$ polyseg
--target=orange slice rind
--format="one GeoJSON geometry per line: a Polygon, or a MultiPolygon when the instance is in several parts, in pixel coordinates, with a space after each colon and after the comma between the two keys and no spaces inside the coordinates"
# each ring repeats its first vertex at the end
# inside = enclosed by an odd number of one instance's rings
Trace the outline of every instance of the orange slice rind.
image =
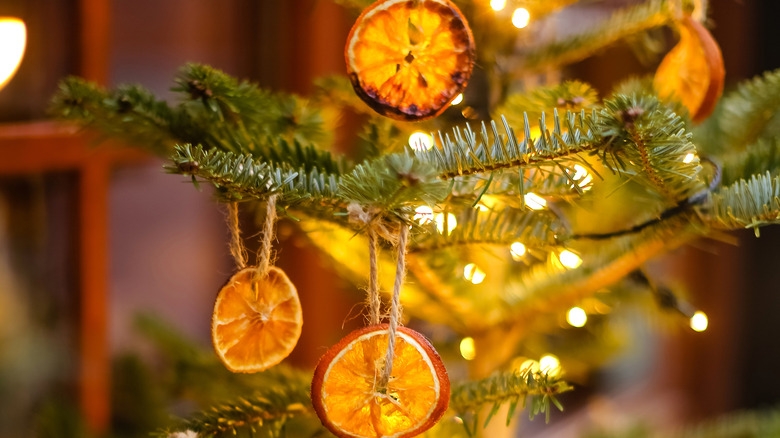
{"type": "Polygon", "coordinates": [[[262,371],[280,362],[289,355],[296,345],[302,331],[302,313],[297,291],[285,273],[280,268],[270,267],[266,277],[257,277],[255,268],[247,268],[236,273],[220,291],[216,300],[212,320],[212,339],[215,350],[220,359],[230,371],[247,373],[262,371]]]}
{"type": "Polygon", "coordinates": [[[679,100],[689,111],[692,121],[697,123],[703,121],[712,113],[723,90],[725,73],[723,59],[719,46],[707,29],[700,23],[689,16],[685,16],[680,23],[680,40],[664,58],[655,73],[654,85],[660,97],[667,99],[671,98],[679,100]]]}
{"type": "Polygon", "coordinates": [[[365,9],[350,31],[345,49],[345,55],[348,75],[358,96],[378,113],[398,120],[411,121],[427,119],[440,114],[465,87],[471,74],[475,55],[473,36],[467,22],[458,8],[448,0],[380,0],[365,9]]]}
{"type": "Polygon", "coordinates": [[[436,424],[448,407],[450,387],[446,370],[439,356],[430,344],[421,334],[404,327],[398,327],[391,378],[385,388],[379,388],[389,336],[388,326],[384,324],[362,328],[352,332],[325,353],[315,370],[311,391],[312,400],[315,411],[326,428],[338,437],[363,438],[387,437],[402,438],[416,436],[436,424]]]}

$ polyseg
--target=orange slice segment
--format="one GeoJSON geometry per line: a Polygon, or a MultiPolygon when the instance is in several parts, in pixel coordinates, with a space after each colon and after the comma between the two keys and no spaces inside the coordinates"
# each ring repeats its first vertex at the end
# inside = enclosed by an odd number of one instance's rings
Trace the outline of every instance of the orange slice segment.
{"type": "Polygon", "coordinates": [[[290,354],[299,339],[302,328],[302,313],[300,303],[296,289],[284,272],[279,268],[271,267],[266,278],[255,278],[255,268],[247,268],[236,273],[220,291],[216,300],[212,321],[212,341],[217,354],[227,368],[234,372],[256,372],[264,370],[280,362],[290,354]]]}
{"type": "Polygon", "coordinates": [[[458,8],[448,0],[380,0],[367,8],[356,21],[348,37],[345,53],[348,73],[356,93],[371,107],[380,114],[396,119],[409,121],[426,119],[440,114],[465,87],[471,74],[475,55],[474,40],[468,24],[458,8]]]}
{"type": "Polygon", "coordinates": [[[388,326],[384,324],[362,328],[352,332],[327,351],[320,361],[315,371],[311,391],[313,406],[324,426],[338,437],[362,438],[391,437],[399,438],[416,436],[436,424],[448,407],[450,387],[446,370],[439,356],[430,344],[421,334],[404,327],[398,327],[391,378],[385,388],[379,387],[389,336],[388,326]]]}
{"type": "Polygon", "coordinates": [[[654,85],[660,96],[664,98],[677,98],[689,110],[692,120],[697,123],[703,120],[711,114],[723,90],[725,72],[722,55],[719,46],[712,36],[702,24],[686,15],[680,25],[680,40],[664,58],[659,66],[654,79],[654,85]]]}

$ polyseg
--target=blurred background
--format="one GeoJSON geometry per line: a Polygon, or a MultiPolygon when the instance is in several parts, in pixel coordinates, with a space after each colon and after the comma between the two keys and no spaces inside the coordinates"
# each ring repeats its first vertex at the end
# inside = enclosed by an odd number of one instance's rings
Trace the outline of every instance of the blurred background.
{"type": "MultiPolygon", "coordinates": [[[[128,356],[155,357],[136,327],[138,314],[154,315],[200,347],[210,349],[209,327],[214,296],[232,271],[224,213],[204,188],[199,192],[181,178],[163,174],[161,160],[132,148],[94,147],[98,139],[46,121],[46,106],[60,79],[73,73],[107,86],[136,82],[165,97],[178,68],[186,62],[205,63],[265,87],[303,94],[311,93],[313,79],[326,74],[344,73],[343,45],[355,15],[330,0],[132,0],[0,0],[0,15],[23,18],[28,30],[27,48],[18,72],[0,92],[0,437],[67,436],[74,430],[93,435],[139,436],[146,425],[123,415],[122,394],[128,356]]],[[[659,329],[651,322],[630,325],[630,348],[611,359],[563,400],[568,409],[546,426],[541,419],[523,426],[526,436],[578,436],[584,424],[592,426],[628,425],[641,418],[681,424],[739,409],[775,406],[780,396],[780,350],[777,346],[777,317],[780,313],[780,230],[769,227],[756,240],[751,231],[687,246],[655,262],[649,269],[667,285],[672,285],[711,317],[707,332],[659,329]]],[[[347,317],[363,296],[357,288],[338,278],[329,262],[290,225],[281,222],[279,263],[298,287],[304,306],[304,333],[289,362],[306,370],[314,366],[322,351],[361,321],[347,317]]],[[[727,86],[780,66],[780,39],[775,22],[780,4],[772,0],[711,0],[713,32],[724,53],[727,86]]],[[[560,72],[563,76],[584,80],[605,94],[618,79],[652,70],[640,64],[626,46],[618,46],[560,72]]],[[[631,1],[584,2],[579,17],[599,17],[611,8],[631,1]]],[[[338,127],[339,148],[351,148],[350,116],[338,127]]]]}

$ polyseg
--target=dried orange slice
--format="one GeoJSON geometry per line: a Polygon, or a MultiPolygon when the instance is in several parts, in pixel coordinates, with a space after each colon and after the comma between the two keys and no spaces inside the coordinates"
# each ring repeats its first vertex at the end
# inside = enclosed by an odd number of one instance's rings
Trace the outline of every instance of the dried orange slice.
{"type": "Polygon", "coordinates": [[[348,73],[356,93],[371,107],[380,114],[396,119],[409,121],[426,119],[440,114],[465,87],[471,74],[475,55],[474,40],[467,22],[458,8],[448,0],[380,0],[368,7],[357,20],[348,36],[345,52],[348,73]]]}
{"type": "Polygon", "coordinates": [[[385,388],[379,388],[389,336],[388,326],[384,324],[367,327],[354,331],[328,350],[320,360],[314,374],[311,391],[313,406],[324,426],[337,436],[355,438],[395,437],[399,438],[416,436],[433,426],[448,408],[450,388],[448,376],[441,359],[431,345],[421,334],[404,327],[398,327],[391,378],[385,388]]]}
{"type": "Polygon", "coordinates": [[[722,55],[719,46],[712,36],[702,24],[686,15],[680,23],[680,41],[663,59],[656,72],[654,80],[655,87],[661,97],[666,98],[676,98],[689,110],[692,120],[697,123],[703,120],[711,114],[723,90],[725,72],[722,55]]]}
{"type": "Polygon", "coordinates": [[[288,356],[295,346],[300,336],[302,328],[302,313],[300,303],[296,289],[284,272],[276,267],[270,267],[266,278],[255,278],[256,270],[249,267],[236,273],[220,291],[216,300],[212,321],[212,341],[217,354],[227,368],[234,372],[256,372],[264,370],[278,363],[288,356]]]}

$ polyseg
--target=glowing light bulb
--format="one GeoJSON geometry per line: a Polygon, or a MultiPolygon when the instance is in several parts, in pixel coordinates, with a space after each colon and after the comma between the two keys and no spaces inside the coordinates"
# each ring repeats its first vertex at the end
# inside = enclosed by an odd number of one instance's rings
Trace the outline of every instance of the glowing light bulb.
{"type": "Polygon", "coordinates": [[[563,250],[559,255],[559,259],[562,265],[568,268],[574,269],[578,267],[582,264],[582,259],[576,254],[568,250],[563,250]]]}
{"type": "Polygon", "coordinates": [[[683,162],[687,164],[692,162],[695,156],[693,153],[689,153],[684,157],[683,162]]]}
{"type": "Polygon", "coordinates": [[[464,268],[464,278],[474,284],[479,284],[485,280],[486,273],[473,263],[469,263],[464,268]]]}
{"type": "Polygon", "coordinates": [[[582,327],[586,324],[587,320],[587,316],[585,312],[582,308],[578,307],[573,307],[568,311],[567,316],[567,322],[571,325],[575,327],[582,327]]]}
{"type": "Polygon", "coordinates": [[[482,212],[489,211],[489,208],[483,204],[482,203],[478,203],[475,207],[478,211],[482,212]]]}
{"type": "Polygon", "coordinates": [[[575,173],[572,178],[576,183],[579,187],[585,191],[589,190],[593,187],[589,184],[592,182],[593,178],[585,167],[584,167],[575,163],[574,167],[575,173]]]}
{"type": "Polygon", "coordinates": [[[527,207],[533,210],[540,210],[546,208],[546,200],[543,198],[531,192],[524,194],[525,203],[527,207]]]}
{"type": "Polygon", "coordinates": [[[520,261],[526,252],[526,247],[522,243],[518,242],[513,242],[510,247],[510,253],[513,259],[516,261],[520,261]]]}
{"type": "Polygon", "coordinates": [[[520,365],[519,370],[523,373],[534,373],[539,372],[541,368],[539,362],[535,360],[529,359],[526,360],[520,365]]]}
{"type": "Polygon", "coordinates": [[[433,141],[431,137],[423,131],[418,131],[411,134],[409,138],[409,145],[414,149],[419,151],[430,150],[433,146],[433,141]]]}
{"type": "Polygon", "coordinates": [[[515,27],[519,29],[525,28],[528,24],[530,20],[530,14],[528,10],[524,8],[517,8],[514,12],[512,18],[512,22],[515,27]]]}
{"type": "Polygon", "coordinates": [[[690,325],[692,329],[698,332],[701,332],[706,330],[708,326],[708,318],[704,312],[698,311],[690,318],[690,325]]]}
{"type": "Polygon", "coordinates": [[[460,104],[463,100],[463,95],[464,94],[460,93],[451,101],[451,105],[456,105],[460,104]]]}
{"type": "MultiPolygon", "coordinates": [[[[439,233],[444,234],[445,218],[444,213],[440,213],[435,216],[435,220],[439,233]]],[[[456,218],[453,214],[449,213],[447,215],[447,234],[451,233],[453,229],[457,226],[457,222],[456,218]]]]}
{"type": "Polygon", "coordinates": [[[415,213],[413,217],[419,224],[424,225],[430,223],[434,218],[433,210],[427,206],[423,205],[415,208],[415,213]]]}
{"type": "Polygon", "coordinates": [[[2,89],[15,73],[19,66],[23,57],[26,45],[27,34],[24,22],[16,18],[0,17],[0,89],[2,89]]]}
{"type": "Polygon", "coordinates": [[[549,354],[542,357],[539,362],[540,366],[540,371],[550,376],[558,376],[561,372],[561,368],[559,359],[553,355],[549,354]]]}
{"type": "Polygon", "coordinates": [[[491,8],[495,11],[500,11],[504,8],[506,4],[506,0],[491,0],[490,4],[491,8]]]}
{"type": "Polygon", "coordinates": [[[467,360],[473,360],[476,356],[476,351],[474,339],[471,337],[466,337],[461,340],[460,345],[460,352],[463,358],[467,360]]]}

